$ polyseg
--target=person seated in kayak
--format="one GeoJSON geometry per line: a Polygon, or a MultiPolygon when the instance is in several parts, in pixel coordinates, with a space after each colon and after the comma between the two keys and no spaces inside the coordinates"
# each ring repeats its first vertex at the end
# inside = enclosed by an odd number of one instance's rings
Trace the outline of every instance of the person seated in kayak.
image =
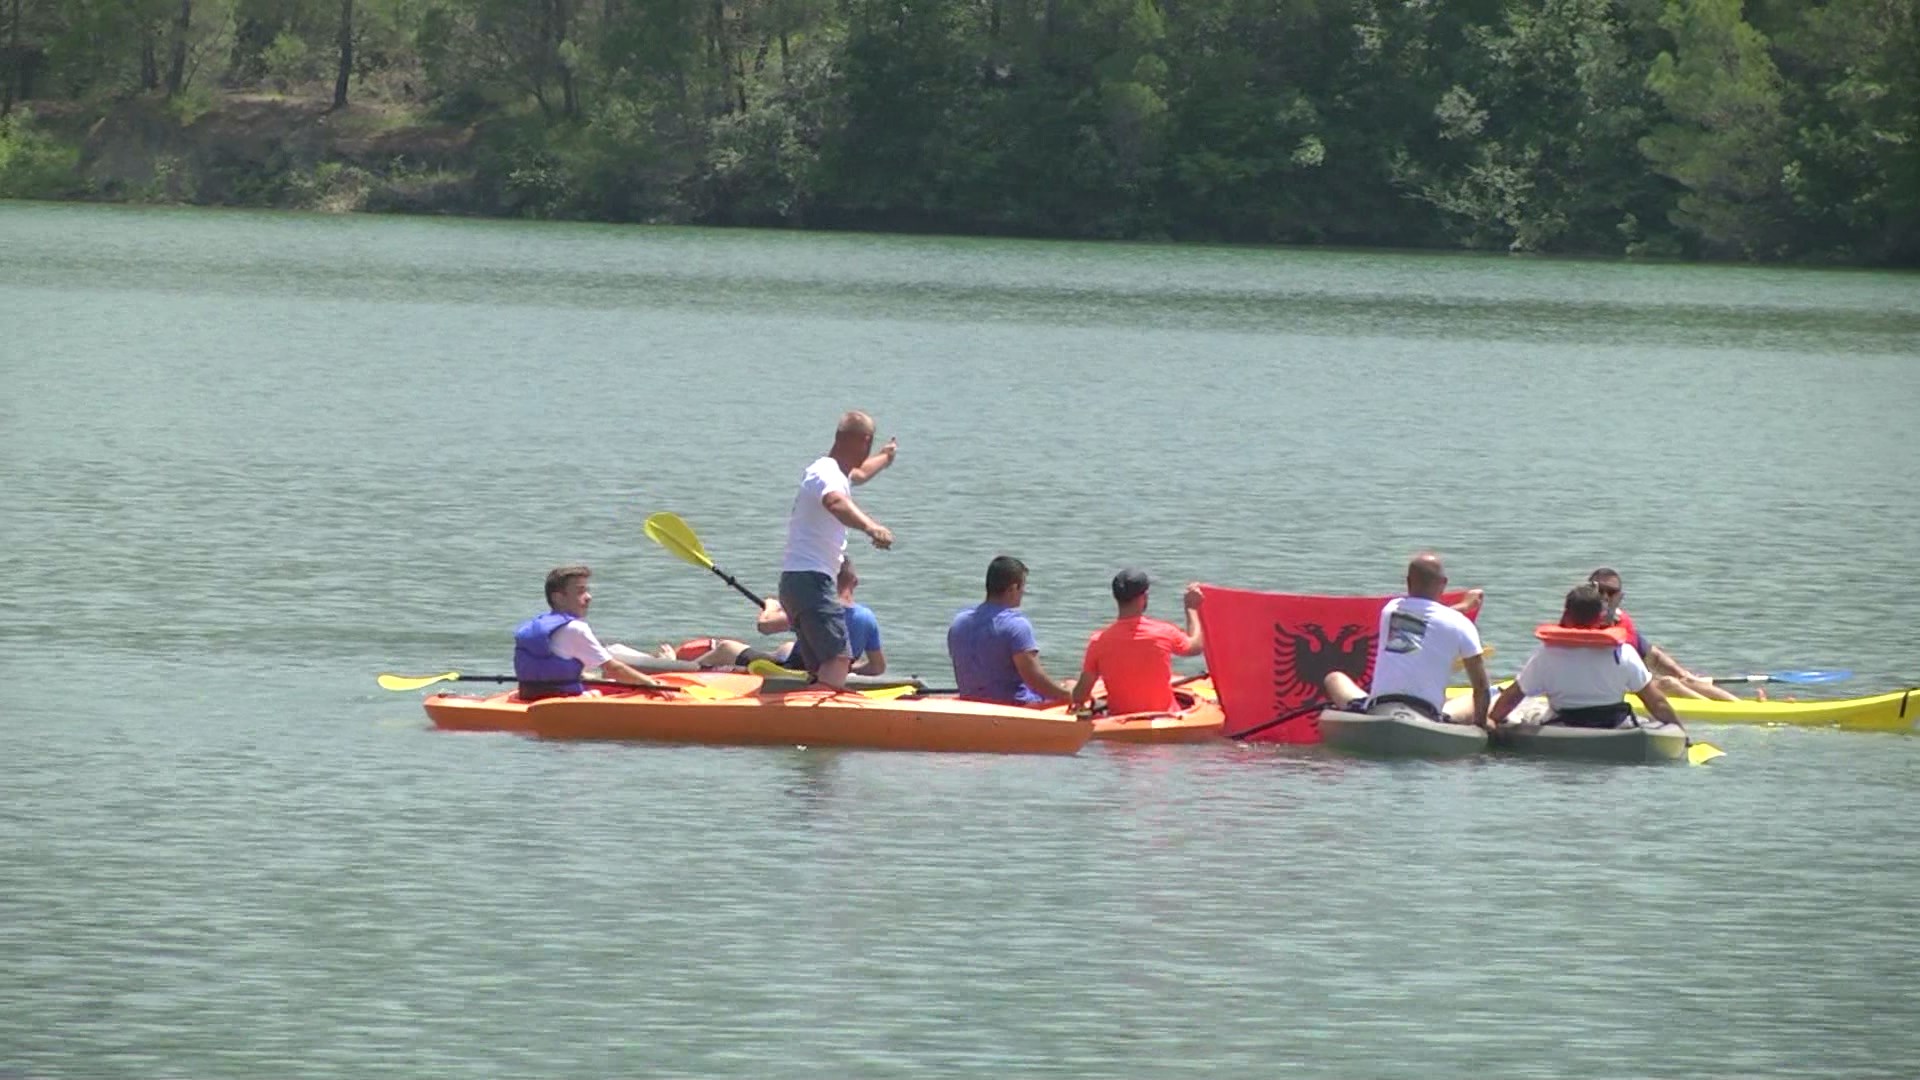
{"type": "Polygon", "coordinates": [[[1323,686],[1330,700],[1342,710],[1366,712],[1383,705],[1406,704],[1434,720],[1466,721],[1467,717],[1445,712],[1447,687],[1454,662],[1461,662],[1472,686],[1470,719],[1474,724],[1486,727],[1491,696],[1480,637],[1474,622],[1458,608],[1478,606],[1478,589],[1457,607],[1441,602],[1448,581],[1442,561],[1432,553],[1422,553],[1409,562],[1406,579],[1408,595],[1387,602],[1379,618],[1371,688],[1364,693],[1350,675],[1336,671],[1326,676],[1323,686]]]}
{"type": "Polygon", "coordinates": [[[1634,722],[1634,715],[1624,696],[1637,693],[1654,719],[1679,726],[1679,719],[1632,643],[1632,629],[1612,621],[1601,589],[1591,581],[1568,592],[1559,623],[1538,627],[1535,632],[1543,643],[1523,666],[1515,681],[1505,687],[1489,714],[1492,725],[1503,723],[1526,696],[1545,696],[1553,713],[1548,722],[1578,727],[1613,728],[1634,722]]]}
{"type": "Polygon", "coordinates": [[[1117,606],[1117,619],[1090,638],[1071,702],[1076,709],[1090,702],[1096,681],[1104,681],[1108,712],[1117,715],[1173,711],[1176,705],[1172,689],[1172,656],[1190,657],[1201,654],[1204,645],[1200,614],[1202,595],[1198,584],[1190,584],[1185,591],[1186,630],[1146,616],[1151,578],[1141,569],[1124,569],[1112,579],[1112,593],[1117,606]]]}
{"type": "Polygon", "coordinates": [[[850,410],[841,417],[829,453],[814,460],[805,470],[791,508],[778,593],[779,602],[796,635],[795,657],[819,685],[841,691],[853,664],[846,610],[837,598],[834,577],[845,553],[847,528],[855,528],[868,535],[876,548],[884,550],[892,545],[893,533],[866,514],[851,498],[851,487],[866,483],[893,462],[897,448],[893,439],[874,454],[875,421],[865,413],[850,410]]]}
{"type": "MultiPolygon", "coordinates": [[[[843,557],[836,579],[837,595],[846,612],[849,646],[855,659],[850,672],[861,675],[882,675],[887,665],[877,620],[871,609],[853,600],[860,580],[850,559],[843,557]]],[[[788,640],[767,651],[751,647],[747,643],[731,639],[700,638],[684,642],[680,646],[662,645],[659,656],[695,662],[702,668],[743,667],[758,659],[766,659],[782,666],[798,667],[800,662],[793,655],[795,643],[788,640]]],[[[777,600],[768,599],[756,621],[756,630],[763,635],[782,633],[791,629],[791,622],[777,600]]]]}
{"type": "Polygon", "coordinates": [[[514,669],[520,697],[529,701],[549,697],[581,695],[586,690],[581,681],[586,671],[597,668],[606,679],[639,686],[658,687],[665,686],[612,655],[597,638],[585,618],[592,598],[589,585],[591,569],[583,564],[557,567],[546,576],[545,589],[549,610],[522,623],[514,632],[514,669]]]}
{"type": "MultiPolygon", "coordinates": [[[[786,667],[799,668],[799,661],[793,657],[794,643],[790,640],[780,643],[769,649],[759,649],[742,640],[708,637],[687,639],[678,644],[662,644],[652,655],[660,659],[676,660],[693,663],[703,670],[741,668],[761,659],[786,667]]],[[[777,601],[767,600],[768,610],[778,610],[777,601]]]]}
{"type": "Polygon", "coordinates": [[[1637,628],[1632,618],[1621,606],[1624,596],[1622,579],[1617,571],[1609,567],[1594,569],[1587,581],[1598,589],[1606,605],[1608,624],[1622,627],[1632,645],[1654,677],[1658,689],[1668,696],[1732,701],[1739,700],[1736,695],[1714,684],[1710,678],[1697,675],[1680,664],[1663,649],[1650,643],[1637,628]]]}
{"type": "Polygon", "coordinates": [[[1029,569],[1019,559],[1002,554],[991,561],[986,572],[984,602],[960,611],[950,623],[947,644],[960,698],[1010,705],[1038,706],[1073,698],[1072,690],[1051,678],[1039,662],[1039,648],[1029,619],[1019,610],[1029,569]]]}

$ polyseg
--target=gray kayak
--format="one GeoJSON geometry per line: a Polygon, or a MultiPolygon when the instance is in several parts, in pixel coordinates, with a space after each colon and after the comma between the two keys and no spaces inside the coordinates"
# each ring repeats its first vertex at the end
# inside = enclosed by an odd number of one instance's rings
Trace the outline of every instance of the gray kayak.
{"type": "Polygon", "coordinates": [[[1347,753],[1375,757],[1430,758],[1455,758],[1475,755],[1486,749],[1489,737],[1482,728],[1469,724],[1440,722],[1428,718],[1410,706],[1389,703],[1364,714],[1329,708],[1320,714],[1318,721],[1322,742],[1331,749],[1347,753]]]}
{"type": "Polygon", "coordinates": [[[1498,749],[1536,756],[1585,761],[1631,763],[1654,763],[1686,760],[1688,737],[1684,729],[1676,725],[1657,723],[1609,728],[1572,727],[1549,722],[1502,725],[1493,732],[1492,745],[1498,749]]]}

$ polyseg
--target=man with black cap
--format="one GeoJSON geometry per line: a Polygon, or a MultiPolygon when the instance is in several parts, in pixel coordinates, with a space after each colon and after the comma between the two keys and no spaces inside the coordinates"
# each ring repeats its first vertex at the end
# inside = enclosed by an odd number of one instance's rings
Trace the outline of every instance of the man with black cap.
{"type": "Polygon", "coordinates": [[[1193,657],[1203,651],[1200,609],[1203,597],[1197,584],[1189,584],[1184,595],[1187,619],[1185,632],[1170,623],[1146,617],[1150,579],[1143,570],[1129,568],[1114,576],[1111,587],[1118,609],[1117,619],[1090,639],[1072,701],[1077,708],[1090,700],[1096,680],[1104,680],[1109,712],[1120,714],[1172,711],[1175,703],[1171,685],[1173,656],[1193,657]]]}

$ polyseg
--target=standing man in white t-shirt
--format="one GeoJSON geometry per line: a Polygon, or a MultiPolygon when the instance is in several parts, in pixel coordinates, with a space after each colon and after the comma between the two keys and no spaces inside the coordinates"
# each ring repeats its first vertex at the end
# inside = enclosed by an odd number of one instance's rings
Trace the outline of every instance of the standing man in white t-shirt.
{"type": "Polygon", "coordinates": [[[863,512],[850,496],[852,486],[864,483],[894,462],[896,443],[892,438],[878,453],[871,453],[875,430],[874,420],[864,412],[850,411],[841,418],[829,453],[811,463],[804,472],[791,510],[779,586],[779,602],[790,620],[796,639],[795,655],[820,684],[835,690],[843,689],[852,663],[845,607],[838,598],[835,581],[845,550],[847,529],[854,528],[869,536],[876,548],[890,548],[892,533],[863,512]]]}
{"type": "Polygon", "coordinates": [[[1501,724],[1526,696],[1546,696],[1553,715],[1548,722],[1581,727],[1614,728],[1633,721],[1633,713],[1624,696],[1636,693],[1654,719],[1679,726],[1679,719],[1631,640],[1632,630],[1613,623],[1603,591],[1591,581],[1568,592],[1558,626],[1535,631],[1545,639],[1550,629],[1590,630],[1603,640],[1597,644],[1562,644],[1546,641],[1526,662],[1515,681],[1505,688],[1491,711],[1491,723],[1501,724]]]}
{"type": "Polygon", "coordinates": [[[1435,720],[1448,719],[1444,713],[1445,693],[1453,665],[1458,660],[1466,670],[1472,686],[1473,723],[1487,726],[1491,697],[1481,641],[1475,624],[1462,612],[1441,602],[1448,580],[1440,558],[1424,552],[1413,559],[1406,570],[1408,595],[1391,600],[1381,611],[1371,689],[1364,694],[1353,679],[1340,671],[1327,675],[1324,686],[1329,697],[1338,708],[1367,711],[1378,705],[1407,703],[1435,720]]]}

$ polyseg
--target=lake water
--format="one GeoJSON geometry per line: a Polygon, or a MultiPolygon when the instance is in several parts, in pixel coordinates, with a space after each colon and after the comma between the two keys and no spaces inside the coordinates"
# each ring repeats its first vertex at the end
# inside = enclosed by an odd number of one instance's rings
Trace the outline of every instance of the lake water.
{"type": "Polygon", "coordinates": [[[1811,730],[1709,728],[1728,756],[1708,768],[1560,768],[1506,761],[1390,766],[1277,747],[1090,748],[1065,760],[540,743],[431,732],[414,695],[379,691],[377,672],[501,671],[550,565],[591,562],[600,635],[643,647],[705,633],[751,635],[751,607],[642,537],[648,512],[679,511],[726,570],[770,591],[795,480],[847,407],[870,410],[901,457],[859,497],[899,538],[893,552],[853,549],[894,667],[946,682],[943,628],[1002,550],[1033,568],[1027,603],[1053,673],[1070,675],[1123,564],[1157,574],[1156,613],[1175,617],[1179,581],[1328,593],[1392,591],[1413,550],[1444,552],[1454,583],[1488,588],[1483,627],[1508,672],[1568,586],[1600,563],[1620,567],[1639,624],[1689,666],[1712,673],[1846,666],[1857,694],[1920,682],[1911,582],[1920,560],[1920,276],[1373,253],[714,231],[0,204],[0,852],[0,1076],[63,1077],[1598,1077],[1911,1076],[1920,1057],[1920,952],[1912,928],[1920,739],[1811,730]]]}

